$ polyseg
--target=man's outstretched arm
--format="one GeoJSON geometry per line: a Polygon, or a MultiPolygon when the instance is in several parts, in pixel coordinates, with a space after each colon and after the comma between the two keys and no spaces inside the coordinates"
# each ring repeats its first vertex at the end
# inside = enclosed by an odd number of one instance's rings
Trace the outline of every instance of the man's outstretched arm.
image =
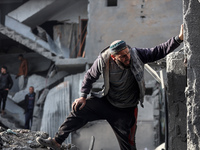
{"type": "Polygon", "coordinates": [[[92,66],[86,73],[84,77],[84,79],[82,83],[81,92],[82,93],[80,98],[76,99],[72,105],[72,110],[73,108],[76,112],[78,106],[80,106],[79,110],[80,109],[81,109],[85,106],[86,102],[87,95],[89,94],[92,88],[92,84],[98,80],[100,75],[101,75],[101,70],[99,66],[100,55],[95,61],[92,66]]]}
{"type": "Polygon", "coordinates": [[[183,39],[183,25],[181,25],[180,34],[175,37],[173,37],[166,42],[159,45],[153,48],[145,48],[141,49],[137,48],[136,49],[138,53],[140,58],[143,62],[143,63],[147,63],[156,61],[163,58],[168,54],[173,51],[182,43],[183,39]]]}

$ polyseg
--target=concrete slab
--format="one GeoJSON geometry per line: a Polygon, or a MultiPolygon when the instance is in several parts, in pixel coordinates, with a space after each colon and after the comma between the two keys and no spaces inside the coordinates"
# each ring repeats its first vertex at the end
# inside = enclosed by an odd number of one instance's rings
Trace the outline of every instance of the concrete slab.
{"type": "MultiPolygon", "coordinates": [[[[118,142],[112,129],[108,123],[106,122],[108,121],[100,120],[102,121],[97,121],[90,123],[87,124],[87,125],[73,133],[72,140],[73,144],[75,144],[78,148],[83,149],[88,149],[89,147],[91,136],[95,136],[95,140],[94,149],[111,150],[120,150],[118,142]]],[[[153,144],[154,144],[153,122],[151,121],[139,121],[138,124],[138,126],[136,134],[136,138],[137,150],[154,150],[155,148],[153,144]]]]}
{"type": "Polygon", "coordinates": [[[70,58],[68,59],[56,59],[55,64],[58,68],[58,70],[64,70],[72,74],[76,73],[80,73],[84,71],[85,71],[86,63],[87,63],[87,59],[85,58],[70,58]]]}
{"type": "Polygon", "coordinates": [[[7,14],[11,17],[19,21],[19,22],[23,22],[24,21],[30,17],[37,13],[41,10],[43,9],[55,1],[56,0],[50,0],[46,1],[29,1],[19,7],[13,11],[7,14]],[[27,10],[28,8],[28,12],[27,10]],[[27,13],[24,13],[25,12],[27,13]]]}
{"type": "MultiPolygon", "coordinates": [[[[69,83],[66,81],[58,85],[49,91],[49,92],[46,99],[43,110],[44,110],[43,113],[42,121],[40,130],[49,133],[50,137],[54,137],[55,133],[57,132],[58,128],[63,122],[69,114],[71,105],[70,104],[70,90],[69,83]]],[[[68,143],[71,142],[69,137],[68,139],[68,143]]]]}
{"type": "Polygon", "coordinates": [[[12,115],[13,118],[14,116],[14,120],[15,120],[22,126],[24,126],[25,122],[25,120],[24,109],[23,109],[20,107],[18,105],[8,98],[6,103],[6,107],[5,109],[8,113],[12,115]]]}
{"type": "Polygon", "coordinates": [[[114,133],[112,129],[109,124],[105,121],[101,120],[103,121],[93,122],[88,124],[84,127],[78,130],[74,133],[73,132],[72,142],[79,148],[85,150],[89,148],[89,147],[91,136],[94,136],[95,138],[94,149],[111,150],[120,150],[119,145],[116,138],[114,133]]]}

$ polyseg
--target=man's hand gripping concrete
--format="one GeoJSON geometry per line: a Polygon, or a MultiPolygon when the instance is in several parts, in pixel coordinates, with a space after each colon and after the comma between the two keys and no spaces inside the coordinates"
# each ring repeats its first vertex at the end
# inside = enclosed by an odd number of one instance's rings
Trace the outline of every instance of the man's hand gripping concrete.
{"type": "Polygon", "coordinates": [[[72,109],[76,111],[77,111],[78,108],[78,106],[80,111],[85,105],[86,103],[86,98],[82,97],[81,97],[77,99],[76,98],[72,105],[72,109]]]}
{"type": "Polygon", "coordinates": [[[180,30],[179,36],[180,40],[183,40],[183,25],[182,23],[180,30]]]}

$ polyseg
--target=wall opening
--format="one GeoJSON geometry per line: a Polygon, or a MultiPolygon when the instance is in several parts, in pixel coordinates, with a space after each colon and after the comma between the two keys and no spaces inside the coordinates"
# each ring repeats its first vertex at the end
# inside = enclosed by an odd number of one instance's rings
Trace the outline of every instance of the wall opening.
{"type": "Polygon", "coordinates": [[[109,7],[113,7],[117,6],[117,0],[107,0],[107,6],[109,7]]]}
{"type": "Polygon", "coordinates": [[[78,57],[85,57],[85,51],[84,51],[86,39],[87,31],[87,25],[88,19],[81,19],[81,35],[80,39],[81,37],[80,48],[78,53],[78,57]]]}

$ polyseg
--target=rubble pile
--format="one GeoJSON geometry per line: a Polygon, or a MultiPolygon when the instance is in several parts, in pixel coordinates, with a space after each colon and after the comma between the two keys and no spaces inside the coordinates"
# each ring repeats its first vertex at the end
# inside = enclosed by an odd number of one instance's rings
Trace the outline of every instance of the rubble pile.
{"type": "MultiPolygon", "coordinates": [[[[47,133],[39,131],[32,131],[25,129],[18,129],[14,130],[8,129],[7,130],[2,127],[0,127],[0,149],[5,150],[42,150],[48,149],[47,148],[43,146],[38,143],[37,143],[35,139],[40,136],[41,137],[45,139],[46,139],[50,136],[47,133]]],[[[61,150],[78,150],[75,146],[70,144],[66,145],[67,144],[62,144],[61,150]]]]}

